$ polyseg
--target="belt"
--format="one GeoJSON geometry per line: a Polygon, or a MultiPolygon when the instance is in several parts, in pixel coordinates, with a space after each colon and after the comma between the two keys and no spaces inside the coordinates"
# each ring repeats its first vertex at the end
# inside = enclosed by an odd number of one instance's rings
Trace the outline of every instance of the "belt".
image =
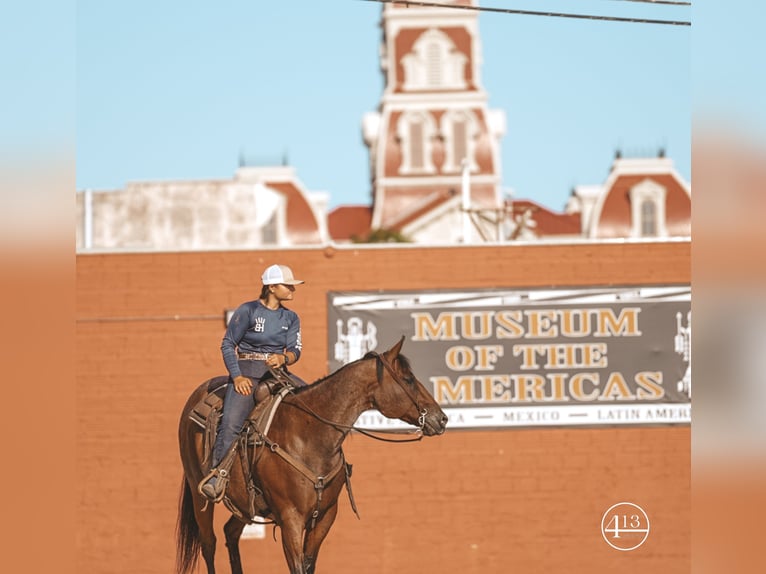
{"type": "Polygon", "coordinates": [[[256,352],[254,353],[238,353],[237,355],[239,360],[257,360],[264,361],[271,355],[267,353],[260,353],[256,352]]]}

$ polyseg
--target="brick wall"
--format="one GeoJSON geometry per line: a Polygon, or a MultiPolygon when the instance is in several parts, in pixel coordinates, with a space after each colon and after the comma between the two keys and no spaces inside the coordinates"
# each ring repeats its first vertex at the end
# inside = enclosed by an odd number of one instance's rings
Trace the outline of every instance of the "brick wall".
{"type": "MultiPolygon", "coordinates": [[[[225,373],[219,353],[224,311],[258,295],[262,268],[274,262],[285,263],[308,282],[298,288],[292,307],[302,316],[305,352],[295,371],[308,381],[325,375],[327,348],[327,291],[352,290],[690,283],[690,243],[675,243],[442,248],[396,247],[188,253],[82,255],[77,257],[77,358],[78,572],[162,574],[173,571],[175,522],[181,475],[176,436],[179,412],[191,390],[209,377],[225,373]]],[[[390,445],[354,435],[346,441],[347,458],[354,464],[353,490],[363,519],[357,522],[346,499],[341,499],[339,516],[320,553],[318,572],[382,574],[540,572],[686,572],[689,568],[689,526],[690,430],[687,426],[654,428],[457,431],[409,445],[390,445]],[[632,553],[613,550],[600,537],[600,517],[610,505],[625,500],[639,504],[648,512],[653,528],[646,543],[632,553]]],[[[270,529],[265,539],[242,541],[245,571],[286,572],[279,542],[272,541],[270,529]]],[[[221,533],[217,561],[222,573],[229,570],[221,533]]],[[[222,524],[225,512],[220,512],[215,523],[222,524]]]]}

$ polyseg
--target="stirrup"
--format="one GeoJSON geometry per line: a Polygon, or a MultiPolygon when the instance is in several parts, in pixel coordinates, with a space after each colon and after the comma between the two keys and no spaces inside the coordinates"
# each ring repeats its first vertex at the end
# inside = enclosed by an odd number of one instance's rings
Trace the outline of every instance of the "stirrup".
{"type": "Polygon", "coordinates": [[[229,479],[229,473],[227,469],[214,468],[206,475],[205,475],[198,485],[197,491],[205,498],[215,503],[219,502],[223,499],[229,479]],[[217,479],[214,488],[217,494],[213,499],[208,494],[203,491],[203,488],[209,480],[214,477],[217,479]]]}

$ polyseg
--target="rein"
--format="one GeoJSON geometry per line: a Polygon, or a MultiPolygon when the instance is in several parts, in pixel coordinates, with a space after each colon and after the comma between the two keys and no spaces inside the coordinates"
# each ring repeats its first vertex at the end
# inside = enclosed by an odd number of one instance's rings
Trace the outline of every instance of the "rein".
{"type": "MultiPolygon", "coordinates": [[[[400,434],[400,431],[390,430],[391,431],[367,429],[353,425],[346,425],[326,419],[303,404],[293,403],[285,403],[285,405],[293,406],[307,413],[326,425],[331,426],[339,430],[352,430],[370,438],[384,442],[397,443],[401,443],[416,442],[422,440],[422,426],[413,431],[406,431],[416,433],[418,436],[414,438],[398,439],[390,439],[374,435],[372,432],[386,434],[400,434]]],[[[424,421],[425,414],[421,414],[418,421],[424,421]]]]}
{"type": "Polygon", "coordinates": [[[415,406],[420,414],[418,420],[418,427],[413,432],[418,435],[414,438],[398,439],[390,439],[377,436],[371,433],[394,434],[399,434],[400,431],[392,431],[366,429],[352,425],[346,425],[326,419],[305,405],[305,403],[299,402],[298,396],[292,395],[295,402],[285,403],[296,407],[317,419],[321,422],[338,430],[344,430],[348,431],[353,430],[365,436],[379,441],[393,443],[403,443],[416,442],[423,439],[423,429],[425,425],[425,418],[427,414],[427,409],[421,409],[417,400],[411,393],[407,385],[396,373],[388,361],[382,356],[375,352],[368,353],[368,358],[374,357],[376,360],[378,381],[380,382],[382,378],[381,364],[386,369],[394,380],[402,389],[415,406]]]}

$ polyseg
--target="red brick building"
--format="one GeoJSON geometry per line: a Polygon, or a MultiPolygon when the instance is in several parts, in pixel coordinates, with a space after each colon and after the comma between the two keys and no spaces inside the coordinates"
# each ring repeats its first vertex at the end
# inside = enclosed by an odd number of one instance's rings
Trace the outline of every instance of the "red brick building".
{"type": "MultiPolygon", "coordinates": [[[[303,320],[304,355],[294,370],[308,381],[327,374],[327,293],[331,291],[510,287],[656,285],[689,285],[691,242],[620,242],[449,247],[332,247],[299,249],[78,255],[77,260],[77,572],[165,574],[174,570],[174,531],[181,472],[176,433],[179,413],[189,393],[203,380],[224,373],[219,347],[224,327],[224,311],[256,296],[263,267],[277,261],[291,266],[307,283],[299,287],[293,306],[303,320]]],[[[318,572],[382,574],[395,573],[489,574],[511,572],[687,572],[690,566],[690,427],[684,425],[623,428],[554,428],[523,430],[448,430],[444,436],[405,445],[384,444],[353,434],[345,444],[347,459],[354,464],[353,486],[362,521],[356,520],[346,499],[340,501],[339,515],[318,559],[318,572]],[[600,522],[606,508],[624,499],[640,504],[653,520],[647,543],[631,552],[614,551],[601,537],[600,522]]],[[[265,538],[242,541],[243,563],[247,572],[286,572],[279,542],[272,541],[270,529],[265,538]]],[[[216,560],[221,572],[229,571],[221,535],[216,560]]],[[[226,512],[219,512],[216,523],[222,524],[226,512]]],[[[419,357],[410,356],[416,372],[419,357]]]]}

